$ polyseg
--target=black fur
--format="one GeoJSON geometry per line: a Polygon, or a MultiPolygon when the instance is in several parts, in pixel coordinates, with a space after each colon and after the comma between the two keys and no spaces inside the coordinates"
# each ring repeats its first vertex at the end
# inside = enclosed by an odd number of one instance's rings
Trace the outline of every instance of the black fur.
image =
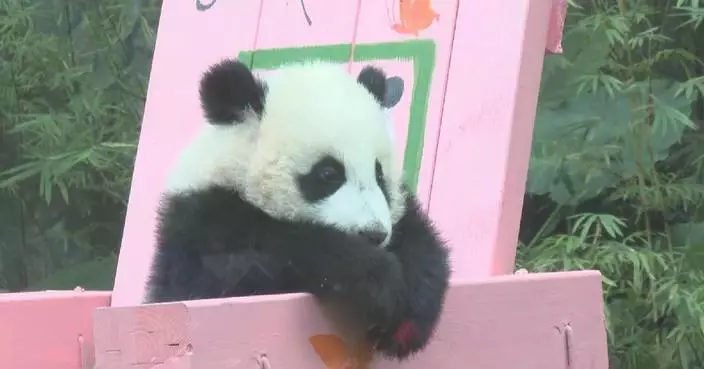
{"type": "Polygon", "coordinates": [[[408,195],[406,213],[395,226],[390,245],[385,249],[375,246],[361,235],[350,235],[328,227],[302,222],[285,222],[270,217],[232,191],[217,187],[166,198],[160,210],[158,248],[149,285],[149,303],[195,299],[298,292],[310,292],[325,305],[329,304],[343,308],[343,314],[361,327],[371,327],[368,338],[377,343],[377,350],[390,357],[402,359],[423,349],[433,334],[448,287],[449,270],[447,250],[420,209],[415,197],[408,195]],[[413,327],[412,334],[401,342],[394,335],[404,323],[413,327]]]}
{"type": "Polygon", "coordinates": [[[388,204],[390,201],[389,193],[386,181],[384,178],[384,174],[383,169],[380,162],[377,159],[375,162],[375,173],[377,185],[379,186],[388,204]]]}
{"type": "Polygon", "coordinates": [[[335,193],[346,181],[345,167],[341,162],[332,156],[326,155],[316,162],[312,167],[308,173],[302,174],[297,177],[297,182],[300,193],[305,200],[311,203],[319,202],[335,193]]]}
{"type": "Polygon", "coordinates": [[[403,95],[404,91],[404,80],[398,76],[395,76],[387,78],[386,83],[386,94],[384,100],[383,106],[390,109],[396,106],[400,101],[403,95]]]}
{"type": "Polygon", "coordinates": [[[366,66],[361,71],[357,78],[358,83],[364,86],[374,97],[379,104],[383,106],[386,96],[387,82],[385,73],[381,70],[372,66],[366,66]]]}
{"type": "Polygon", "coordinates": [[[264,108],[266,89],[262,82],[256,78],[244,64],[238,61],[228,59],[212,66],[206,71],[201,79],[199,90],[202,108],[206,118],[211,124],[225,124],[242,123],[245,118],[245,111],[249,109],[261,118],[264,108]]]}

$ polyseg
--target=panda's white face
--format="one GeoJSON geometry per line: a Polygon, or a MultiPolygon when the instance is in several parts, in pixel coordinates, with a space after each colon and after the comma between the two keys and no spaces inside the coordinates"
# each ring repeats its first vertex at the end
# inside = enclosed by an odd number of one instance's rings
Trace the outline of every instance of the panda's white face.
{"type": "MultiPolygon", "coordinates": [[[[380,91],[368,88],[346,72],[343,66],[324,63],[308,63],[288,66],[267,77],[260,110],[255,103],[247,103],[243,112],[229,124],[207,124],[192,144],[185,150],[169,184],[169,190],[203,189],[213,185],[230,187],[238,191],[248,200],[272,216],[282,219],[311,221],[326,224],[350,233],[360,233],[381,246],[388,244],[394,223],[401,216],[403,203],[400,193],[400,173],[394,165],[393,149],[384,111],[374,93],[380,91]]],[[[236,100],[237,94],[220,83],[218,92],[236,100]]],[[[224,108],[209,115],[209,121],[213,123],[221,112],[229,112],[224,108]]],[[[207,116],[213,109],[205,96],[203,101],[207,116]]],[[[230,76],[230,83],[242,81],[230,76]]],[[[372,79],[370,84],[380,82],[372,79]]]]}

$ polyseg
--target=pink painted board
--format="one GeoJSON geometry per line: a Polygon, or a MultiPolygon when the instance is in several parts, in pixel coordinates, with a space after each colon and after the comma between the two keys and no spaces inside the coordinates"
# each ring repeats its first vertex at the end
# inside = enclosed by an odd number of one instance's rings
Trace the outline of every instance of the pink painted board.
{"type": "Polygon", "coordinates": [[[546,49],[548,53],[559,54],[563,52],[562,45],[562,39],[568,4],[567,0],[553,0],[548,31],[548,35],[546,49]]]}
{"type": "MultiPolygon", "coordinates": [[[[338,44],[349,44],[353,41],[358,8],[358,0],[339,1],[319,0],[263,0],[262,15],[256,45],[258,49],[280,49],[284,48],[338,44]]],[[[254,65],[257,66],[257,52],[254,57],[254,65]]],[[[347,46],[345,52],[349,55],[351,47],[347,46]]]]}
{"type": "Polygon", "coordinates": [[[434,171],[429,213],[453,248],[454,278],[477,278],[510,273],[514,267],[517,238],[531,146],[532,132],[552,5],[552,1],[516,0],[510,7],[499,1],[464,1],[460,3],[456,33],[450,67],[434,171]]]}
{"type": "MultiPolygon", "coordinates": [[[[477,368],[488,369],[608,369],[607,352],[602,301],[601,275],[594,271],[492,277],[483,281],[455,282],[448,296],[443,316],[434,340],[417,358],[403,365],[378,359],[370,365],[357,365],[356,369],[387,368],[425,369],[430,368],[455,369],[477,368]]],[[[318,352],[327,353],[329,362],[345,360],[344,345],[352,346],[352,342],[344,341],[334,350],[336,333],[322,316],[314,300],[306,294],[211,300],[99,309],[94,312],[97,369],[119,369],[150,368],[163,363],[162,369],[259,368],[258,361],[264,355],[271,368],[312,369],[341,369],[341,366],[324,364],[318,352]]]]}
{"type": "Polygon", "coordinates": [[[252,49],[254,45],[261,0],[243,1],[218,1],[205,10],[198,10],[193,1],[167,1],[163,4],[141,131],[114,289],[112,304],[118,306],[138,304],[142,301],[145,281],[148,275],[154,249],[157,205],[168,174],[181,148],[187,143],[203,120],[198,97],[198,84],[202,73],[212,64],[226,57],[236,57],[240,52],[252,49]]]}
{"type": "Polygon", "coordinates": [[[87,368],[94,362],[92,309],[109,306],[111,292],[47,291],[37,292],[0,294],[0,368],[19,369],[49,368],[54,369],[76,369],[87,368]]]}
{"type": "MultiPolygon", "coordinates": [[[[430,77],[429,87],[423,86],[421,80],[408,82],[404,92],[409,98],[414,94],[424,94],[425,100],[417,100],[414,112],[421,116],[414,122],[426,125],[423,130],[409,133],[410,116],[401,115],[403,109],[395,109],[394,114],[394,125],[405,126],[406,136],[412,141],[397,141],[403,151],[407,142],[411,146],[405,154],[417,157],[418,165],[406,165],[406,170],[412,170],[419,166],[416,191],[421,202],[427,207],[433,179],[433,170],[438,133],[442,112],[442,103],[445,92],[445,86],[454,33],[457,0],[436,0],[410,1],[390,0],[386,1],[370,0],[362,0],[355,42],[354,60],[367,59],[372,52],[363,51],[362,45],[377,43],[399,43],[411,41],[426,41],[432,44],[430,49],[421,51],[424,63],[427,58],[430,65],[427,67],[421,64],[415,65],[420,77],[430,77]],[[420,137],[420,147],[413,147],[413,137],[420,137]]],[[[407,62],[413,61],[406,55],[399,55],[398,58],[407,62]]],[[[398,47],[414,48],[413,42],[398,47]]],[[[395,72],[393,68],[386,73],[392,76],[395,72]]],[[[405,157],[406,164],[413,159],[405,157]]],[[[417,57],[413,63],[420,63],[417,57]]],[[[409,104],[405,109],[411,109],[409,104]]]]}

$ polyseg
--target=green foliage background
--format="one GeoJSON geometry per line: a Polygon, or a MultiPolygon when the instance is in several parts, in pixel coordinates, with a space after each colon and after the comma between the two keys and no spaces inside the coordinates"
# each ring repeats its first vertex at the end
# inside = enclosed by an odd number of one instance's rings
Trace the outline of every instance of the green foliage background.
{"type": "MultiPolygon", "coordinates": [[[[653,369],[704,368],[704,138],[699,130],[704,116],[704,1],[694,0],[574,0],[570,5],[564,43],[565,54],[546,58],[524,207],[518,265],[534,272],[596,268],[603,272],[612,368],[653,369]]],[[[0,0],[0,289],[14,291],[81,286],[96,289],[111,289],[144,101],[160,5],[159,0],[0,0]]]]}

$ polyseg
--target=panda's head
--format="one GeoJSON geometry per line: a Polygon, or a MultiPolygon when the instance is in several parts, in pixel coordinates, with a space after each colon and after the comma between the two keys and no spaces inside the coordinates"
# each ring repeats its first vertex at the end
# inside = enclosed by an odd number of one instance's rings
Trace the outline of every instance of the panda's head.
{"type": "Polygon", "coordinates": [[[179,193],[204,190],[214,186],[229,188],[238,192],[247,200],[275,218],[294,221],[310,221],[331,226],[346,232],[362,234],[381,247],[389,242],[393,224],[402,216],[403,204],[400,183],[400,172],[397,168],[383,104],[386,92],[386,79],[382,70],[367,66],[355,77],[347,73],[344,66],[319,61],[288,65],[273,72],[264,80],[257,77],[243,64],[237,61],[227,60],[212,66],[203,76],[200,85],[201,104],[207,121],[193,142],[184,150],[170,179],[167,191],[179,193]]]}

